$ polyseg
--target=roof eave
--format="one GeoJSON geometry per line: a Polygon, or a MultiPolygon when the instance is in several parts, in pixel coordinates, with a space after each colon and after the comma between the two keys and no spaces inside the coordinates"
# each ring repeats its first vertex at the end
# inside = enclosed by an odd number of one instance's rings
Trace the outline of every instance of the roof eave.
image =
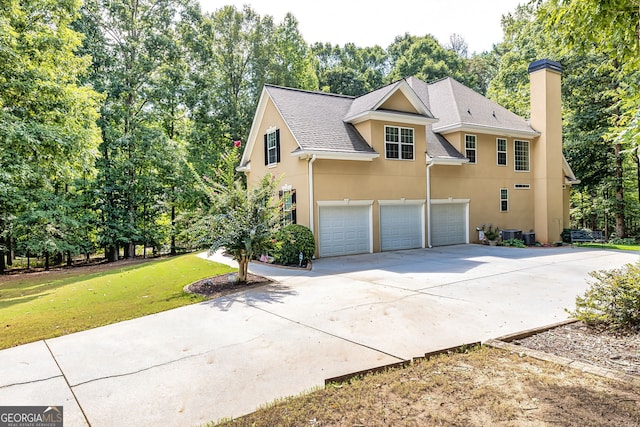
{"type": "Polygon", "coordinates": [[[441,157],[431,157],[427,155],[427,164],[438,165],[461,165],[465,164],[469,162],[469,158],[463,158],[441,157]]]}
{"type": "Polygon", "coordinates": [[[344,122],[353,124],[357,124],[365,121],[372,120],[389,121],[419,125],[426,125],[438,122],[438,119],[422,116],[417,116],[413,114],[407,114],[400,112],[373,110],[362,112],[344,119],[344,122]]]}
{"type": "Polygon", "coordinates": [[[357,161],[371,161],[381,155],[375,152],[368,153],[354,152],[327,151],[319,150],[302,150],[297,150],[291,153],[292,156],[302,159],[306,159],[315,156],[316,159],[342,160],[357,161]]]}
{"type": "Polygon", "coordinates": [[[534,138],[540,136],[540,133],[532,129],[530,130],[521,130],[498,127],[466,123],[457,123],[438,127],[434,126],[433,128],[433,132],[441,134],[446,134],[456,132],[473,132],[489,134],[493,134],[501,136],[528,138],[534,138]]]}

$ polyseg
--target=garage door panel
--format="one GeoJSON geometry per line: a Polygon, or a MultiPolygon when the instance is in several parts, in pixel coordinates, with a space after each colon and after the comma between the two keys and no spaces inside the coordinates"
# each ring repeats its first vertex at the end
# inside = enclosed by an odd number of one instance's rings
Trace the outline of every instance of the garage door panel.
{"type": "Polygon", "coordinates": [[[433,204],[431,210],[431,244],[434,246],[441,246],[467,243],[467,204],[433,204]]]}
{"type": "Polygon", "coordinates": [[[381,251],[419,248],[422,247],[423,221],[423,212],[422,205],[385,205],[380,207],[380,227],[381,251]]]}
{"type": "Polygon", "coordinates": [[[370,206],[323,206],[319,208],[319,255],[322,257],[366,253],[370,252],[370,206]]]}

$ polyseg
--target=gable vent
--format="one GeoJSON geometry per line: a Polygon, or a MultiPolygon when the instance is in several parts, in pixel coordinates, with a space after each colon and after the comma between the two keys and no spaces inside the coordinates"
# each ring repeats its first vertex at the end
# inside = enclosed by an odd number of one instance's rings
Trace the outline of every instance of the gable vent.
{"type": "Polygon", "coordinates": [[[514,188],[517,189],[530,189],[531,187],[531,185],[529,184],[514,184],[514,188]]]}

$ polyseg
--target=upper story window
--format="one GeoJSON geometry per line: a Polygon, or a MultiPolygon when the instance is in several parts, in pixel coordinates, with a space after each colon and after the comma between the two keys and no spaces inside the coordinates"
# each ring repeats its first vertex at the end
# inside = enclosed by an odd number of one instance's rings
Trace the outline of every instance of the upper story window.
{"type": "Polygon", "coordinates": [[[469,163],[473,164],[477,163],[477,144],[475,135],[465,135],[465,156],[469,159],[469,163]]]}
{"type": "Polygon", "coordinates": [[[529,172],[530,168],[529,142],[530,141],[524,141],[514,140],[514,157],[515,171],[529,172]]]}
{"type": "Polygon", "coordinates": [[[279,129],[274,129],[268,131],[264,136],[265,165],[274,165],[280,162],[280,134],[279,129]]]}
{"type": "Polygon", "coordinates": [[[498,138],[496,141],[497,163],[497,165],[502,166],[506,166],[507,164],[507,139],[502,138],[498,138]]]}
{"type": "Polygon", "coordinates": [[[385,155],[387,159],[414,160],[414,128],[409,128],[390,126],[385,126],[385,155]]]}

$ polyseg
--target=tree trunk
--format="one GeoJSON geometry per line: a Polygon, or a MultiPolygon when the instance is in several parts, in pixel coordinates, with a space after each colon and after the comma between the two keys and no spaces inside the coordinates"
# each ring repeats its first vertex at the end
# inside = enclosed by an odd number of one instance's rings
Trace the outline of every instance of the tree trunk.
{"type": "Polygon", "coordinates": [[[241,257],[239,261],[238,260],[239,265],[238,272],[238,281],[241,282],[246,282],[247,280],[247,275],[249,260],[247,256],[245,255],[241,255],[241,257]]]}
{"type": "Polygon", "coordinates": [[[171,247],[170,254],[172,255],[176,255],[177,251],[176,250],[176,236],[175,223],[176,217],[175,206],[172,205],[171,210],[171,247]]]}
{"type": "Polygon", "coordinates": [[[71,252],[69,251],[68,250],[66,254],[67,256],[66,265],[70,267],[72,265],[72,261],[71,252]]]}
{"type": "MultiPolygon", "coordinates": [[[[5,254],[4,250],[0,249],[0,274],[3,274],[6,268],[5,259],[5,254]]],[[[4,238],[0,236],[0,247],[2,247],[4,243],[4,238]]]]}
{"type": "Polygon", "coordinates": [[[45,270],[49,270],[50,266],[50,256],[48,252],[45,252],[45,270]]]}
{"type": "Polygon", "coordinates": [[[6,265],[8,266],[12,266],[13,262],[12,262],[14,257],[13,244],[13,240],[11,234],[8,234],[6,241],[7,250],[6,257],[6,265]]]}
{"type": "Polygon", "coordinates": [[[626,237],[624,206],[623,177],[623,163],[622,148],[621,144],[615,144],[615,158],[616,162],[615,175],[616,199],[615,209],[616,213],[616,238],[622,238],[626,237]]]}

